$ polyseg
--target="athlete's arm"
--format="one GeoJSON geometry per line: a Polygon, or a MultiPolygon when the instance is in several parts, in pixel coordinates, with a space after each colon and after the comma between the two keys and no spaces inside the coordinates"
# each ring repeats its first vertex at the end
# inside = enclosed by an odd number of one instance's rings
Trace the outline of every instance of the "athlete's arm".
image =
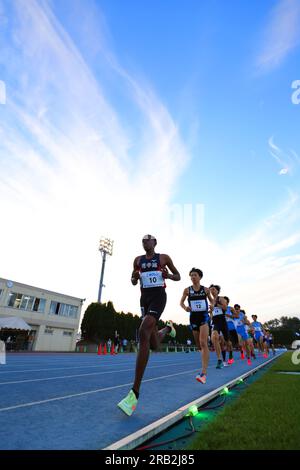
{"type": "Polygon", "coordinates": [[[215,300],[211,294],[209,288],[206,288],[205,286],[205,292],[209,300],[211,306],[212,305],[213,305],[215,300]]]}
{"type": "Polygon", "coordinates": [[[161,257],[161,266],[164,268],[165,268],[166,265],[169,268],[172,273],[173,274],[168,273],[167,269],[164,269],[163,270],[163,277],[166,279],[170,279],[174,281],[178,281],[181,279],[180,275],[178,271],[174,265],[172,260],[171,259],[168,255],[160,255],[161,257]]]}
{"type": "Polygon", "coordinates": [[[140,256],[139,256],[135,258],[133,265],[133,271],[131,277],[131,281],[132,285],[136,285],[137,284],[140,277],[139,268],[139,264],[140,256]]]}
{"type": "Polygon", "coordinates": [[[227,309],[227,301],[223,298],[225,297],[219,297],[219,299],[218,304],[221,305],[222,310],[223,309],[227,309]]]}
{"type": "Polygon", "coordinates": [[[185,290],[184,288],[183,294],[180,301],[180,305],[184,310],[188,312],[191,311],[190,307],[185,305],[184,302],[188,296],[188,288],[186,288],[185,290]]]}

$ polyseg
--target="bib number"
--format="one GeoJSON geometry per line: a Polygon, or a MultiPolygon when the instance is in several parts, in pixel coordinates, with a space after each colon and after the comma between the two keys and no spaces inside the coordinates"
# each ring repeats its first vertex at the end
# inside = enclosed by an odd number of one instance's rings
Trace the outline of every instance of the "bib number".
{"type": "Polygon", "coordinates": [[[164,285],[164,280],[162,276],[162,272],[158,271],[147,271],[149,272],[145,272],[141,273],[142,287],[144,288],[159,287],[163,287],[164,285]]]}
{"type": "Polygon", "coordinates": [[[219,307],[214,307],[213,312],[213,316],[215,316],[222,315],[223,313],[222,309],[219,307]]]}
{"type": "Polygon", "coordinates": [[[207,311],[207,307],[206,302],[205,300],[192,300],[190,301],[191,309],[194,312],[196,312],[201,311],[199,312],[207,311]]]}

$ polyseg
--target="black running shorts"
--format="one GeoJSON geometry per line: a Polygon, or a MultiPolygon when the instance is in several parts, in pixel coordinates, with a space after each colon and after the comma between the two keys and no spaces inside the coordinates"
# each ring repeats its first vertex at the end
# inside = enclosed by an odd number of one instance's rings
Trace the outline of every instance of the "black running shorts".
{"type": "Polygon", "coordinates": [[[209,325],[209,316],[208,312],[191,312],[190,315],[190,326],[193,332],[194,331],[199,331],[201,326],[205,325],[205,324],[209,325]]]}
{"type": "Polygon", "coordinates": [[[237,346],[239,343],[238,335],[236,330],[229,330],[229,340],[232,342],[233,346],[237,346]]]}
{"type": "Polygon", "coordinates": [[[145,317],[146,315],[150,315],[154,317],[158,320],[162,314],[166,305],[167,297],[164,287],[160,287],[153,288],[143,289],[141,294],[140,303],[142,317],[145,317]]]}
{"type": "Polygon", "coordinates": [[[214,316],[212,320],[212,331],[217,331],[220,335],[220,332],[222,332],[224,339],[227,342],[229,338],[229,335],[227,323],[225,316],[226,315],[216,315],[218,316],[214,316]]]}

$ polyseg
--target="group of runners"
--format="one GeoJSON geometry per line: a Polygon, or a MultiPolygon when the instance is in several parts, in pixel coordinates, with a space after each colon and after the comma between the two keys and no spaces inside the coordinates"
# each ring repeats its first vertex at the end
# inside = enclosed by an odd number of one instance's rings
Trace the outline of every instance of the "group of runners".
{"type": "MultiPolygon", "coordinates": [[[[255,350],[257,346],[257,354],[262,355],[267,359],[270,347],[275,355],[273,339],[270,331],[257,321],[257,315],[252,315],[252,322],[248,318],[245,311],[237,303],[230,307],[230,299],[225,296],[220,296],[221,287],[215,284],[205,287],[200,284],[204,273],[199,268],[192,268],[189,273],[192,285],[184,289],[179,305],[190,315],[190,327],[192,331],[195,343],[201,354],[202,370],[195,376],[198,382],[205,384],[207,379],[207,371],[210,353],[209,346],[209,339],[212,343],[217,356],[217,369],[234,364],[233,349],[239,348],[241,360],[246,359],[249,366],[256,357],[255,350]],[[225,359],[228,352],[228,361],[225,359]]],[[[165,327],[158,331],[157,323],[164,310],[167,299],[165,289],[166,285],[165,280],[180,281],[180,275],[169,255],[154,253],[157,241],[153,235],[144,235],[142,242],[145,254],[135,258],[131,280],[132,286],[140,282],[141,292],[140,303],[142,318],[139,334],[139,348],[137,356],[134,382],[132,388],[126,397],[118,403],[118,407],[129,416],[136,410],[142,378],[149,358],[150,349],[157,350],[166,335],[175,338],[176,332],[171,320],[167,321],[165,327]]]]}

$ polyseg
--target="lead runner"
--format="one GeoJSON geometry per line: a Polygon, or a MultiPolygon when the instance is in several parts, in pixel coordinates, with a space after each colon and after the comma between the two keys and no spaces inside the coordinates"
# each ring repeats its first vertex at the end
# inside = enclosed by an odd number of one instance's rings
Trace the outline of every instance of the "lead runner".
{"type": "Polygon", "coordinates": [[[142,322],[139,331],[139,350],[137,355],[135,377],[133,386],[126,397],[118,403],[118,406],[126,415],[131,416],[137,405],[140,387],[144,372],[148,361],[150,348],[153,350],[157,349],[167,333],[174,338],[176,334],[172,321],[168,321],[165,328],[158,332],[157,323],[164,310],[167,298],[165,290],[166,286],[165,279],[170,279],[174,281],[180,281],[180,275],[169,255],[155,253],[155,248],[157,241],[155,237],[151,235],[145,235],[142,240],[143,247],[146,253],[135,258],[133,265],[133,270],[131,280],[132,285],[136,285],[140,279],[141,295],[140,302],[142,317],[142,322]],[[172,274],[169,274],[168,267],[172,274]]]}

